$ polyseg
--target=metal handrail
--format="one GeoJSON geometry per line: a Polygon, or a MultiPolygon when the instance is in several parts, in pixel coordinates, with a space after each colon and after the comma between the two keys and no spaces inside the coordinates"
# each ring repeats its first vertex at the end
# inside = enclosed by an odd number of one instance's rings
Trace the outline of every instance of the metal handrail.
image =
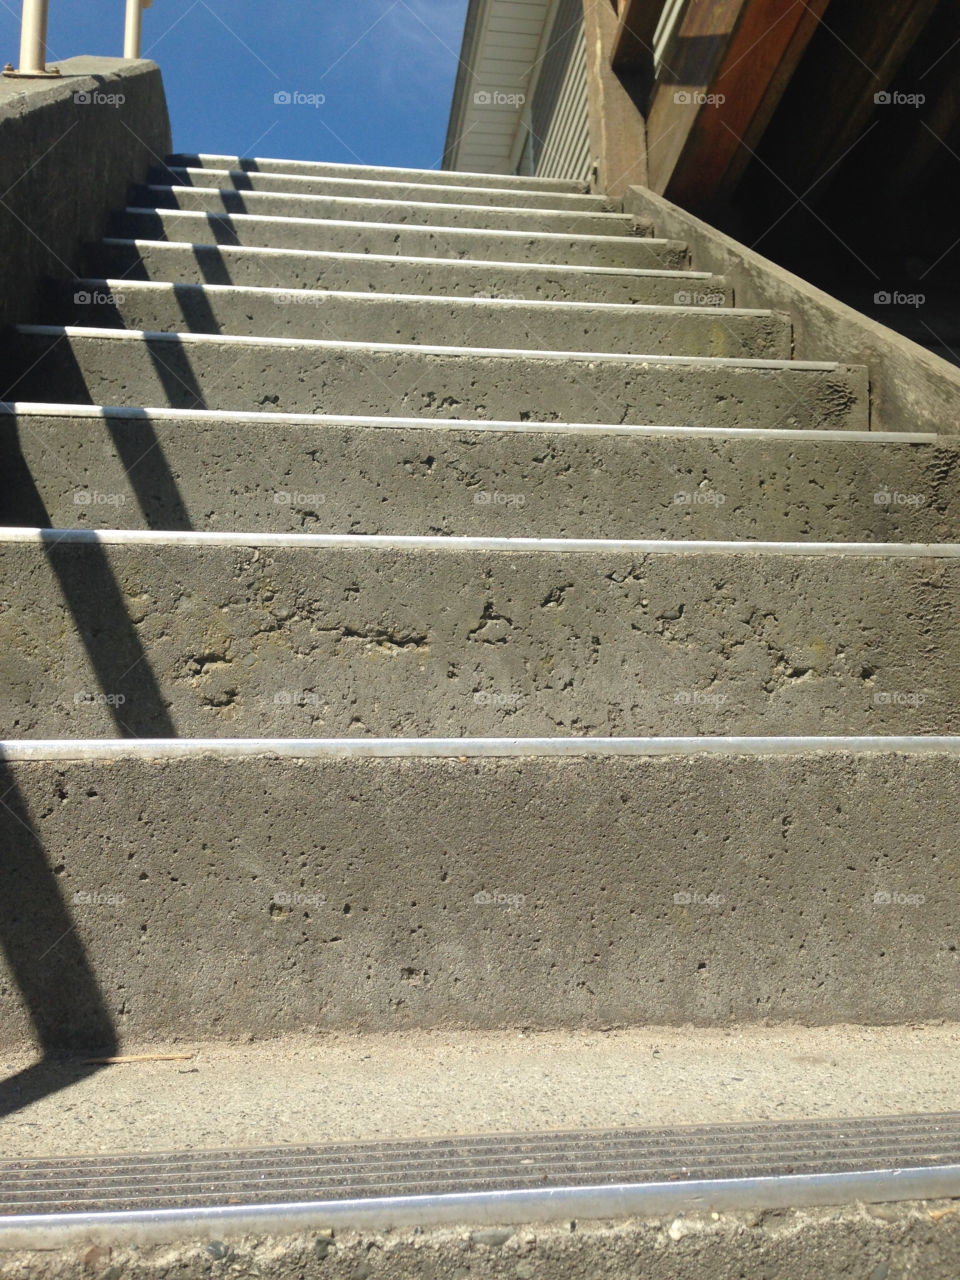
{"type": "MultiPolygon", "coordinates": [[[[60,75],[56,68],[48,68],[46,64],[49,0],[23,0],[19,70],[9,65],[4,70],[5,75],[36,78],[60,75]]],[[[130,59],[140,58],[142,50],[142,10],[152,7],[153,0],[126,0],[126,18],[124,42],[124,57],[130,59]]]]}

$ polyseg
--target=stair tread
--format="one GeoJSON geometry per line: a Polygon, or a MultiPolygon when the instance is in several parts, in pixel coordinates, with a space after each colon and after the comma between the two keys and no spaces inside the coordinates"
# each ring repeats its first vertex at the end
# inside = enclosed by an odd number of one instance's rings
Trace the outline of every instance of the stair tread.
{"type": "MultiPolygon", "coordinates": [[[[213,241],[201,243],[115,237],[106,237],[100,242],[106,246],[135,246],[161,250],[186,250],[209,249],[229,255],[275,255],[324,260],[331,259],[338,261],[345,259],[362,263],[371,261],[392,264],[402,263],[447,267],[451,265],[451,259],[368,253],[336,253],[331,251],[264,246],[219,244],[213,241]]],[[[681,281],[716,280],[711,273],[698,271],[605,266],[589,264],[547,263],[504,261],[489,259],[457,258],[454,263],[458,269],[482,268],[486,271],[493,270],[518,273],[540,270],[544,272],[582,274],[595,276],[671,278],[681,281]]],[[[658,241],[652,238],[642,238],[643,243],[680,243],[671,241],[658,241]]]]}
{"type": "Polygon", "coordinates": [[[292,248],[427,257],[508,259],[546,263],[602,265],[618,267],[659,266],[682,269],[690,265],[687,245],[640,232],[633,234],[582,234],[532,227],[526,229],[448,225],[328,217],[315,218],[284,215],[141,206],[131,206],[114,214],[108,231],[114,237],[209,241],[292,248]]]}
{"type": "Polygon", "coordinates": [[[153,215],[176,218],[203,217],[204,221],[235,222],[241,225],[254,223],[306,225],[318,228],[347,228],[364,232],[375,231],[423,233],[454,238],[458,236],[498,239],[518,239],[566,243],[580,241],[590,244],[622,243],[632,245],[674,245],[680,242],[648,235],[579,233],[559,230],[472,227],[353,219],[336,217],[314,218],[303,216],[223,211],[205,211],[157,206],[127,205],[123,211],[126,215],[153,215]]]}
{"type": "MultiPolygon", "coordinates": [[[[492,176],[488,173],[454,170],[437,170],[310,161],[265,157],[241,157],[202,153],[176,153],[165,158],[166,164],[175,166],[194,161],[229,161],[228,167],[254,172],[259,165],[264,172],[290,172],[299,170],[319,176],[361,174],[368,175],[395,175],[399,181],[445,181],[454,178],[469,185],[486,185],[492,176]]],[[[512,189],[555,190],[570,192],[585,191],[585,183],[564,179],[526,177],[511,175],[496,175],[497,182],[512,189]]]]}
{"type": "Polygon", "coordinates": [[[186,283],[118,277],[77,276],[69,286],[148,294],[162,291],[211,293],[219,297],[229,296],[242,297],[246,294],[276,296],[354,300],[375,305],[386,303],[414,303],[430,306],[448,305],[467,309],[492,308],[579,313],[594,311],[621,315],[625,319],[644,313],[678,314],[687,312],[709,318],[786,316],[784,312],[772,309],[716,306],[700,308],[682,304],[650,303],[618,303],[589,301],[462,296],[446,294],[428,294],[377,292],[343,289],[293,288],[209,283],[204,281],[186,283]]]}
{"type": "Polygon", "coordinates": [[[960,556],[960,543],[854,542],[797,542],[752,540],[646,539],[550,537],[519,537],[338,533],[280,533],[229,531],[45,528],[1,526],[0,543],[100,543],[105,545],[258,546],[384,548],[458,551],[476,548],[482,550],[566,552],[627,550],[639,553],[688,555],[699,552],[762,555],[837,556],[881,558],[954,558],[960,556]]]}
{"type": "Polygon", "coordinates": [[[106,736],[83,738],[23,738],[0,740],[3,757],[12,763],[39,762],[200,759],[208,756],[226,759],[263,757],[301,759],[507,759],[671,757],[796,758],[824,753],[960,756],[960,735],[849,734],[837,735],[725,735],[618,737],[585,736],[383,737],[219,737],[113,738],[106,736]]]}
{"type": "MultiPolygon", "coordinates": [[[[149,1062],[109,1068],[72,1083],[69,1110],[56,1092],[26,1106],[4,1124],[4,1161],[169,1152],[244,1151],[253,1148],[371,1140],[400,1142],[465,1135],[526,1134],[658,1127],[719,1125],[813,1123],[856,1117],[897,1117],[960,1111],[960,1026],[951,1024],[915,1027],[652,1028],[582,1032],[410,1031],[387,1035],[326,1033],[323,1038],[288,1036],[254,1045],[209,1041],[131,1042],[123,1053],[193,1054],[192,1061],[149,1062]],[[543,1107],[545,1081],[549,1082],[550,1108],[543,1107]]],[[[7,1050],[6,1060],[22,1071],[34,1060],[31,1054],[7,1050]]],[[[65,1071],[53,1064],[46,1070],[54,1081],[65,1071]]]]}
{"type": "Polygon", "coordinates": [[[152,185],[196,185],[190,180],[208,178],[214,180],[201,185],[215,188],[234,186],[236,182],[262,184],[236,188],[248,190],[284,190],[281,184],[289,183],[295,193],[299,184],[312,184],[334,194],[382,193],[386,196],[406,193],[407,199],[434,199],[440,203],[444,197],[465,197],[467,204],[481,197],[493,197],[487,203],[496,204],[504,199],[510,202],[533,200],[545,202],[538,207],[561,209],[611,209],[612,203],[602,195],[579,192],[502,187],[492,180],[489,186],[465,186],[454,183],[428,183],[376,180],[342,176],[321,176],[288,172],[274,172],[264,173],[239,169],[168,166],[151,170],[147,181],[152,185]],[[330,191],[332,185],[340,190],[330,191]]]}
{"type": "Polygon", "coordinates": [[[26,371],[6,393],[16,399],[66,398],[84,401],[258,410],[390,414],[449,417],[452,407],[463,417],[543,419],[594,416],[613,422],[713,422],[719,426],[869,427],[869,377],[865,366],[748,357],[528,350],[422,344],[161,332],[65,326],[21,326],[12,335],[8,350],[26,371]],[[228,377],[223,358],[228,352],[234,359],[228,377]]]}
{"type": "Polygon", "coordinates": [[[462,354],[553,361],[619,362],[666,365],[689,364],[725,367],[827,372],[843,370],[863,370],[865,366],[837,361],[810,361],[645,353],[600,352],[487,347],[411,343],[352,341],[342,339],[298,338],[122,329],[72,325],[21,324],[14,327],[21,336],[70,337],[79,340],[103,340],[127,342],[159,341],[178,344],[217,343],[229,345],[383,351],[445,356],[462,354]]]}
{"type": "Polygon", "coordinates": [[[583,422],[477,419],[272,412],[217,409],[154,407],[135,407],[67,402],[0,401],[0,417],[17,415],[55,418],[70,417],[102,419],[146,420],[152,418],[182,422],[222,422],[273,425],[286,422],[305,426],[368,426],[372,428],[471,431],[499,433],[610,435],[615,436],[740,439],[773,443],[779,440],[908,445],[933,445],[947,449],[960,448],[960,435],[891,431],[810,429],[771,427],[723,427],[708,425],[626,424],[583,422]]]}
{"type": "Polygon", "coordinates": [[[413,201],[397,198],[239,189],[235,187],[220,188],[164,184],[135,187],[130,204],[135,207],[144,199],[149,199],[151,208],[208,209],[230,211],[229,203],[237,204],[237,214],[256,213],[258,208],[265,211],[262,216],[271,216],[270,209],[280,209],[280,216],[312,216],[308,213],[285,215],[282,209],[300,204],[306,212],[327,206],[329,212],[316,214],[318,218],[351,221],[350,212],[371,214],[361,220],[383,223],[398,219],[406,225],[430,225],[430,217],[438,218],[436,225],[479,226],[482,221],[495,231],[529,228],[534,231],[555,226],[561,233],[603,235],[616,233],[616,229],[628,234],[635,221],[630,215],[614,211],[529,208],[469,203],[465,201],[413,201]],[[443,218],[453,219],[452,224],[444,223],[443,218]]]}
{"type": "Polygon", "coordinates": [[[456,345],[468,338],[471,348],[528,346],[546,350],[576,346],[594,352],[636,352],[787,359],[792,353],[792,327],[786,314],[766,310],[656,304],[603,304],[462,297],[439,294],[392,294],[331,290],[294,290],[266,287],[79,279],[63,297],[74,325],[117,329],[255,336],[262,333],[294,339],[384,340],[415,345],[456,345]]]}

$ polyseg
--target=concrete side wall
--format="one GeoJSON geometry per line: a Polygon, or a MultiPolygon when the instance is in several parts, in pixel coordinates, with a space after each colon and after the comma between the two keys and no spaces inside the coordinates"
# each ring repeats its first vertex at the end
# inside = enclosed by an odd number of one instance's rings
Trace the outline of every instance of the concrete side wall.
{"type": "Polygon", "coordinates": [[[696,269],[726,274],[735,290],[738,306],[771,308],[788,312],[793,320],[796,358],[806,360],[830,359],[866,365],[870,371],[873,429],[956,433],[960,419],[960,370],[885,326],[880,325],[646,188],[630,187],[623,201],[625,211],[654,222],[657,235],[687,242],[696,269]]]}
{"type": "Polygon", "coordinates": [[[81,246],[103,236],[110,210],[125,203],[128,184],[144,179],[150,166],[161,162],[172,150],[169,120],[160,70],[153,62],[79,56],[58,64],[63,76],[58,81],[0,78],[0,325],[35,319],[42,303],[45,279],[67,277],[78,263],[81,246]]]}

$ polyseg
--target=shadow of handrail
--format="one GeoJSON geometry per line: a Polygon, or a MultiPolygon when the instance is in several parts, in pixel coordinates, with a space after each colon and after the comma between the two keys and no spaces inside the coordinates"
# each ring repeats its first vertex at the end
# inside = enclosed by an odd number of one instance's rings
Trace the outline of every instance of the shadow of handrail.
{"type": "MultiPolygon", "coordinates": [[[[77,1060],[81,1053],[112,1057],[120,1046],[116,1026],[57,878],[19,784],[16,771],[0,750],[0,845],[5,892],[0,899],[0,945],[11,976],[21,995],[41,1053],[40,1060],[0,1082],[0,1118],[96,1073],[102,1066],[77,1060]]],[[[5,470],[0,521],[44,530],[41,543],[102,691],[117,696],[105,699],[120,737],[177,737],[176,729],[103,545],[94,541],[81,544],[66,541],[56,531],[20,445],[20,422],[13,418],[14,437],[4,448],[5,470]]],[[[114,437],[149,525],[156,524],[157,496],[143,490],[145,471],[129,464],[123,441],[114,437]]],[[[162,507],[185,510],[166,459],[151,468],[167,493],[162,507]]],[[[147,452],[160,445],[148,422],[147,452]]],[[[51,788],[60,786],[47,766],[51,788]]],[[[89,396],[81,393],[76,400],[89,403],[89,396]]]]}
{"type": "Polygon", "coordinates": [[[13,978],[21,993],[42,1053],[41,1060],[0,1082],[0,1118],[103,1069],[94,1065],[59,1061],[66,1055],[82,1050],[108,1056],[117,1052],[118,1036],[101,989],[60,888],[13,771],[0,750],[0,845],[3,861],[4,894],[0,904],[0,945],[13,978]]]}

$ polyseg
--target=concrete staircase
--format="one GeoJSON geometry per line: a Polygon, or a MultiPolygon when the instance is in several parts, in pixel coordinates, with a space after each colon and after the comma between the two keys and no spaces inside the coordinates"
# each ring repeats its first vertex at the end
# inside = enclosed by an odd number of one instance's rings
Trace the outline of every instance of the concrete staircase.
{"type": "MultiPolygon", "coordinates": [[[[795,360],[790,315],[738,308],[729,281],[696,271],[686,247],[568,182],[180,155],[138,187],[79,277],[51,295],[48,323],[20,326],[6,348],[0,448],[11,486],[0,539],[1,830],[11,898],[36,905],[7,923],[1,1040],[9,1054],[137,1047],[331,1032],[406,1035],[453,1034],[462,1045],[518,1027],[562,1036],[682,1024],[762,1037],[770,1024],[874,1024],[877,1052],[907,1024],[960,1019],[957,852],[960,442],[948,436],[872,430],[868,367],[795,360]]],[[[607,1129],[637,1122],[636,1101],[608,1081],[607,1129]]],[[[571,1123],[546,1095],[539,1129],[571,1123]]],[[[830,1114],[856,1113],[856,1098],[837,1088],[830,1114]]],[[[771,1071],[784,1050],[756,1048],[771,1071]]],[[[746,1098],[738,1117],[768,1121],[746,1098]]],[[[433,1132],[465,1131],[448,1113],[433,1132]]],[[[188,1145],[219,1145],[205,1128],[188,1145]]]]}

